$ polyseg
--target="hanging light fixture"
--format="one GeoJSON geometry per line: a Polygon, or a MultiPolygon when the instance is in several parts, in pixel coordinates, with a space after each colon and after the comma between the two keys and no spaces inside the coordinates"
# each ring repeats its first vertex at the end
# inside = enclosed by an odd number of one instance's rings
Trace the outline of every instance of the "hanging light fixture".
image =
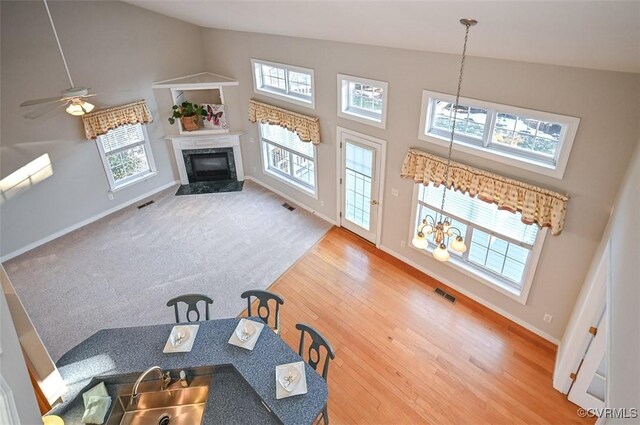
{"type": "Polygon", "coordinates": [[[436,247],[433,251],[434,258],[440,261],[445,262],[450,259],[450,254],[448,248],[460,254],[465,252],[467,248],[465,244],[460,230],[451,226],[452,220],[444,215],[444,211],[453,145],[455,134],[455,126],[459,103],[460,93],[461,89],[468,37],[470,27],[476,25],[477,21],[473,19],[461,19],[460,23],[465,26],[465,36],[456,95],[452,113],[450,114],[450,118],[452,125],[448,149],[447,162],[445,172],[444,187],[440,212],[435,218],[430,215],[426,215],[422,220],[415,237],[413,238],[412,243],[416,248],[423,249],[427,249],[428,245],[427,236],[433,236],[436,247]],[[449,244],[452,237],[453,239],[449,244]]]}
{"type": "Polygon", "coordinates": [[[71,99],[71,102],[67,108],[66,107],[66,112],[72,115],[77,116],[81,116],[92,111],[96,107],[90,103],[79,98],[71,99]]]}

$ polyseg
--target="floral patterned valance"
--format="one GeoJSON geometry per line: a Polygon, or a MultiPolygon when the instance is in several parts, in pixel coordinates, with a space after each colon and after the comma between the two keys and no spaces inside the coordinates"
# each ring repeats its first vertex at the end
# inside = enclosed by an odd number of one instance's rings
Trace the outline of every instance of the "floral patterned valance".
{"type": "Polygon", "coordinates": [[[87,139],[95,139],[99,136],[105,134],[110,130],[117,128],[124,125],[140,123],[146,124],[153,121],[151,114],[144,100],[136,102],[114,107],[98,110],[82,116],[87,139]]]}
{"type": "MultiPolygon", "coordinates": [[[[445,187],[455,189],[487,202],[496,204],[499,209],[503,209],[513,212],[521,212],[523,222],[527,224],[536,224],[541,227],[550,227],[553,235],[559,235],[563,228],[566,211],[566,207],[569,197],[556,192],[504,177],[456,162],[451,160],[448,180],[445,187]]],[[[402,167],[401,176],[428,185],[431,181],[436,187],[445,182],[447,159],[414,149],[410,149],[405,159],[402,167]]]]}
{"type": "Polygon", "coordinates": [[[253,123],[257,122],[278,125],[296,133],[301,141],[316,144],[320,144],[320,135],[319,118],[301,114],[251,99],[249,105],[249,121],[253,123]]]}

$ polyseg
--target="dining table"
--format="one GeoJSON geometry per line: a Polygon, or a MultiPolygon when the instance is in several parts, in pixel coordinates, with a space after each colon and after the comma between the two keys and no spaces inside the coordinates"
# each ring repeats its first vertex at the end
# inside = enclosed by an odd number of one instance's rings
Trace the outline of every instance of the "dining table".
{"type": "MultiPolygon", "coordinates": [[[[172,371],[207,367],[213,369],[213,378],[201,424],[312,424],[328,402],[328,389],[325,380],[304,361],[307,393],[276,399],[276,366],[304,360],[277,335],[265,326],[251,350],[228,343],[241,318],[230,318],[187,323],[187,325],[199,325],[191,351],[163,353],[169,335],[176,324],[116,328],[100,330],[70,350],[59,359],[57,366],[68,388],[62,402],[48,413],[62,417],[65,424],[80,424],[84,408],[82,393],[103,381],[113,401],[117,395],[118,386],[112,378],[118,376],[130,376],[134,379],[141,373],[151,367],[158,366],[164,371],[172,371]]],[[[260,319],[251,316],[250,320],[261,323],[260,319]]]]}

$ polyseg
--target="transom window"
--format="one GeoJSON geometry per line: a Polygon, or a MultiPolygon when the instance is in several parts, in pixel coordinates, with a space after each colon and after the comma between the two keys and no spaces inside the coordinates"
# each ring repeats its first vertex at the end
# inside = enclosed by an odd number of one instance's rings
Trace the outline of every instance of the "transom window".
{"type": "MultiPolygon", "coordinates": [[[[496,204],[491,204],[450,189],[447,193],[444,214],[452,219],[452,226],[459,229],[468,247],[462,255],[450,249],[451,257],[450,264],[460,268],[512,297],[521,301],[525,300],[537,261],[543,238],[538,226],[524,224],[521,220],[521,214],[497,209],[496,204]]],[[[438,219],[444,185],[438,187],[417,185],[415,200],[416,208],[411,234],[415,233],[420,222],[427,214],[438,219]]],[[[431,250],[436,247],[431,234],[429,241],[431,250]]]]}
{"type": "MultiPolygon", "coordinates": [[[[454,141],[460,149],[481,156],[555,177],[562,178],[579,122],[578,118],[548,113],[470,99],[461,98],[457,110],[455,125],[456,132],[454,141]]],[[[447,145],[453,125],[455,97],[435,92],[423,91],[420,133],[419,138],[423,140],[447,145]]]]}
{"type": "Polygon", "coordinates": [[[300,67],[252,59],[252,63],[254,80],[254,91],[260,94],[281,99],[308,107],[315,108],[314,97],[314,81],[313,70],[300,67]]]}
{"type": "Polygon", "coordinates": [[[146,129],[142,124],[132,124],[118,127],[97,138],[97,144],[110,186],[112,191],[120,189],[133,183],[155,174],[156,170],[146,129]]]}
{"type": "Polygon", "coordinates": [[[386,128],[386,108],[388,87],[388,83],[384,82],[346,75],[338,74],[338,116],[376,126],[382,128],[386,128]]]}
{"type": "Polygon", "coordinates": [[[295,133],[277,125],[259,124],[262,146],[264,170],[273,176],[284,181],[308,194],[316,196],[316,188],[315,146],[309,142],[302,142],[295,133]]]}

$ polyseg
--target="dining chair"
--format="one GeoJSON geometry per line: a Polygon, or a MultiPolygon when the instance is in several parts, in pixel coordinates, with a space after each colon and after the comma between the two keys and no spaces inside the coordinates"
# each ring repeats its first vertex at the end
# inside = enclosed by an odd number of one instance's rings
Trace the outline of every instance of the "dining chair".
{"type": "MultiPolygon", "coordinates": [[[[308,325],[298,323],[295,328],[301,331],[300,337],[298,354],[315,370],[318,371],[318,364],[323,363],[321,376],[327,381],[328,369],[330,360],[335,359],[335,354],[331,345],[327,339],[315,329],[308,325]],[[309,334],[311,341],[305,355],[304,351],[305,345],[305,334],[309,334]],[[325,352],[323,357],[321,351],[321,347],[325,347],[325,352]]],[[[328,409],[328,405],[325,405],[318,419],[322,418],[325,424],[329,425],[328,409]]]]}
{"type": "Polygon", "coordinates": [[[179,303],[183,303],[187,304],[187,309],[185,313],[185,317],[187,322],[201,321],[201,314],[197,304],[200,302],[204,302],[205,312],[205,320],[210,320],[209,304],[213,304],[213,300],[205,295],[197,294],[186,294],[171,299],[166,303],[169,307],[173,306],[175,310],[175,315],[176,323],[181,323],[179,316],[179,303]],[[192,312],[195,312],[195,320],[190,319],[192,312]]]}
{"type": "Polygon", "coordinates": [[[280,334],[280,305],[284,305],[284,299],[278,295],[269,291],[259,290],[249,290],[241,293],[241,298],[245,299],[246,297],[248,304],[248,316],[252,316],[252,307],[253,299],[259,300],[256,312],[257,316],[278,335],[280,334]],[[273,312],[274,326],[269,325],[269,320],[272,316],[273,312]],[[273,311],[269,303],[271,300],[274,306],[273,311]]]}

